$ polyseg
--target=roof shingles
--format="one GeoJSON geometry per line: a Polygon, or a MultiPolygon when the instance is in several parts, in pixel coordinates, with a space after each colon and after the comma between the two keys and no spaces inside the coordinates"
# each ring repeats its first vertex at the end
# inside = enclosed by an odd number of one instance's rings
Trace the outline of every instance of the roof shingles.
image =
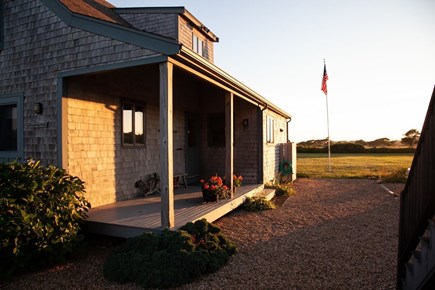
{"type": "Polygon", "coordinates": [[[91,17],[101,20],[110,22],[126,26],[131,26],[131,25],[114,12],[111,8],[117,8],[105,0],[59,0],[64,6],[74,13],[80,14],[91,17]]]}

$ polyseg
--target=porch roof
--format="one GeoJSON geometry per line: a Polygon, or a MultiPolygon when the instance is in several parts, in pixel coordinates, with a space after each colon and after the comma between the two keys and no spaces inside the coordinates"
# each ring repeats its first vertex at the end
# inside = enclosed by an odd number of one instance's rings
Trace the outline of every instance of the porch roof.
{"type": "MultiPolygon", "coordinates": [[[[112,5],[102,0],[93,0],[101,5],[98,9],[93,6],[96,10],[95,15],[91,16],[80,13],[84,8],[63,5],[66,3],[76,2],[72,0],[41,0],[49,9],[68,25],[94,33],[158,52],[167,57],[180,67],[214,83],[214,84],[231,92],[258,106],[269,109],[279,114],[287,119],[291,120],[292,116],[220,68],[173,39],[142,31],[133,27],[128,27],[114,20],[113,16],[106,9],[116,14],[117,9],[112,8],[112,5]],[[104,17],[97,17],[98,12],[104,12],[104,17]],[[105,17],[110,17],[113,21],[106,20],[105,17]]],[[[199,26],[205,33],[207,29],[183,7],[160,7],[156,8],[133,8],[138,9],[161,11],[167,10],[171,12],[176,11],[184,15],[199,26]]],[[[118,11],[126,11],[123,8],[118,11]]]]}
{"type": "Polygon", "coordinates": [[[194,52],[188,48],[182,46],[179,54],[174,55],[174,59],[181,62],[175,62],[176,65],[189,71],[194,74],[196,74],[202,78],[212,82],[216,85],[241,97],[255,105],[272,110],[287,119],[291,120],[292,116],[288,113],[271,102],[220,68],[194,52]]]}

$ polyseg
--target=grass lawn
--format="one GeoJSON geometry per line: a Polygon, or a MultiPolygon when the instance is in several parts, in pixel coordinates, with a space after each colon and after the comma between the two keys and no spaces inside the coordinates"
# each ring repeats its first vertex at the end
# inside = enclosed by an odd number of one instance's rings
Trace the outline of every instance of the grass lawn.
{"type": "Polygon", "coordinates": [[[328,154],[318,154],[298,153],[297,158],[297,173],[298,177],[327,178],[386,178],[390,176],[397,175],[400,170],[403,174],[411,165],[414,154],[335,154],[331,154],[331,172],[328,172],[328,154]]]}

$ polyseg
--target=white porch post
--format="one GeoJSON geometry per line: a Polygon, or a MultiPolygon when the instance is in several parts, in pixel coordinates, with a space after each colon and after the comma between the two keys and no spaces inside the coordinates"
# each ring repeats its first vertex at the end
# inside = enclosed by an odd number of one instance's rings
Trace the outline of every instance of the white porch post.
{"type": "Polygon", "coordinates": [[[234,97],[233,93],[227,92],[225,94],[225,141],[226,152],[225,161],[225,170],[226,184],[230,189],[231,193],[231,197],[233,197],[233,177],[234,173],[233,169],[234,165],[234,97]]]}
{"type": "Polygon", "coordinates": [[[167,62],[159,64],[160,76],[160,143],[160,171],[161,193],[161,224],[162,228],[170,228],[174,227],[174,199],[173,176],[173,93],[173,67],[172,63],[167,62]]]}

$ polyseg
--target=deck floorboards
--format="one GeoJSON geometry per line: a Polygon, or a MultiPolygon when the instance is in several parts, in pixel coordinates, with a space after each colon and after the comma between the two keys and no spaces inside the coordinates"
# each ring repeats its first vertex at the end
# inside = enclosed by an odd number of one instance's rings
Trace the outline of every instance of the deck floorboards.
{"type": "MultiPolygon", "coordinates": [[[[134,236],[146,231],[157,232],[162,231],[161,222],[161,212],[160,195],[138,198],[117,202],[103,206],[93,208],[89,211],[86,225],[87,231],[111,236],[126,237],[134,236]]],[[[175,190],[174,199],[175,225],[173,229],[178,229],[188,222],[206,218],[210,223],[238,207],[243,201],[245,197],[255,195],[263,189],[263,185],[245,185],[238,188],[233,199],[224,199],[217,202],[204,203],[202,197],[201,187],[190,186],[187,188],[179,188],[175,190]]]]}

